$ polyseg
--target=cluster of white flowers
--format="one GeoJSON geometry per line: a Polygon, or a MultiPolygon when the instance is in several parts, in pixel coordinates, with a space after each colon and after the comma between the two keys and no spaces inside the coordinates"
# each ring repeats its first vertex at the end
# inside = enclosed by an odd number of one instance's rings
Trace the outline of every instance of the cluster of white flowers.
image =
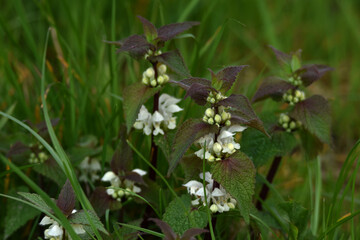
{"type": "Polygon", "coordinates": [[[295,86],[300,86],[302,83],[301,77],[299,76],[297,76],[293,77],[293,76],[289,78],[288,81],[295,86]]]}
{"type": "Polygon", "coordinates": [[[226,112],[226,108],[222,106],[221,106],[217,108],[218,113],[215,113],[215,109],[214,107],[210,108],[207,108],[203,117],[203,121],[206,122],[211,125],[215,124],[219,126],[221,125],[230,126],[231,124],[231,120],[230,122],[231,116],[232,115],[228,112],[226,112]]]}
{"type": "Polygon", "coordinates": [[[89,180],[93,182],[99,179],[100,178],[98,174],[98,173],[101,169],[101,166],[99,160],[96,158],[91,158],[87,156],[84,159],[79,165],[80,171],[79,181],[88,182],[89,180]]]}
{"type": "Polygon", "coordinates": [[[294,90],[290,89],[285,93],[283,95],[283,100],[291,105],[294,105],[299,102],[305,100],[305,92],[297,89],[298,90],[294,90]]]}
{"type": "Polygon", "coordinates": [[[299,121],[295,121],[297,120],[292,119],[286,114],[282,113],[279,118],[279,124],[288,132],[294,131],[297,128],[301,127],[302,123],[299,121]]]}
{"type": "Polygon", "coordinates": [[[234,125],[229,127],[223,127],[220,132],[220,133],[215,140],[215,134],[213,133],[208,134],[196,141],[199,145],[200,143],[201,149],[195,152],[196,156],[202,159],[205,154],[205,159],[209,161],[209,162],[218,161],[222,160],[223,157],[227,157],[232,154],[237,150],[240,149],[240,144],[235,142],[234,135],[238,132],[242,132],[247,128],[239,125],[234,125]]]}
{"type": "Polygon", "coordinates": [[[169,81],[169,77],[166,73],[167,69],[166,65],[162,64],[158,64],[157,67],[157,78],[155,78],[155,71],[153,67],[149,67],[146,71],[143,72],[142,83],[148,86],[155,87],[160,86],[168,82],[169,81]]]}
{"type": "Polygon", "coordinates": [[[143,132],[147,135],[158,135],[159,133],[163,135],[165,131],[160,127],[164,127],[168,129],[174,129],[176,126],[176,117],[173,117],[173,113],[175,113],[184,110],[177,105],[176,104],[181,100],[171,96],[167,94],[162,94],[159,98],[159,103],[158,110],[151,114],[144,105],[141,108],[133,128],[139,129],[143,129],[143,132]]]}
{"type": "MultiPolygon", "coordinates": [[[[192,205],[194,206],[202,204],[210,206],[210,209],[213,213],[220,212],[220,213],[228,211],[235,208],[237,202],[220,184],[219,187],[214,187],[214,181],[210,172],[205,172],[205,181],[207,182],[206,186],[204,191],[203,183],[199,182],[195,180],[192,180],[182,186],[188,187],[187,188],[188,193],[196,197],[196,199],[192,201],[192,205]],[[204,192],[205,190],[206,196],[206,201],[204,192]]],[[[203,173],[201,173],[199,178],[203,179],[203,173]]]]}
{"type": "MultiPolygon", "coordinates": [[[[56,240],[70,239],[72,238],[68,235],[67,237],[64,237],[64,230],[63,228],[58,222],[47,216],[45,216],[41,221],[39,224],[43,226],[47,225],[51,226],[44,231],[44,235],[45,239],[56,240]]],[[[71,224],[76,234],[82,234],[86,233],[86,232],[81,224],[71,224]]],[[[76,213],[76,210],[72,210],[72,214],[76,213]]]]}
{"type": "MultiPolygon", "coordinates": [[[[111,196],[112,196],[112,198],[120,202],[122,197],[128,197],[131,193],[129,192],[137,193],[141,192],[141,188],[135,185],[135,182],[134,182],[130,180],[126,179],[121,182],[120,178],[114,172],[110,171],[107,171],[101,180],[105,182],[109,182],[111,183],[111,187],[106,190],[107,194],[111,196]],[[117,188],[123,188],[127,191],[121,190],[115,189],[117,188]]],[[[131,171],[134,172],[142,176],[146,175],[147,172],[143,170],[139,169],[135,169],[131,171]]]]}

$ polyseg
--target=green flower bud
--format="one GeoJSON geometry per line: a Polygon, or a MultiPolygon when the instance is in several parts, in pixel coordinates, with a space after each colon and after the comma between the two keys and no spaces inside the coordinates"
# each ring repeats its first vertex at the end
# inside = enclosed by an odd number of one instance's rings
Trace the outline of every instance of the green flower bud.
{"type": "Polygon", "coordinates": [[[218,114],[216,114],[214,118],[214,119],[216,123],[220,123],[221,121],[222,120],[220,115],[218,114]]]}
{"type": "Polygon", "coordinates": [[[205,115],[210,118],[213,118],[215,114],[214,110],[211,108],[207,108],[205,112],[205,115]]]}
{"type": "Polygon", "coordinates": [[[159,66],[158,67],[158,72],[161,74],[165,74],[167,69],[166,65],[162,64],[159,66]]]}
{"type": "Polygon", "coordinates": [[[210,208],[211,212],[215,213],[219,210],[218,209],[217,205],[213,204],[210,206],[210,208]]]}
{"type": "Polygon", "coordinates": [[[214,143],[213,147],[213,151],[216,153],[220,153],[222,149],[221,143],[220,145],[217,141],[216,143],[214,143]]]}
{"type": "Polygon", "coordinates": [[[207,116],[203,116],[203,120],[204,122],[208,122],[208,117],[207,116]]]}
{"type": "Polygon", "coordinates": [[[126,188],[125,195],[128,196],[130,195],[131,189],[130,188],[126,188]]]}
{"type": "Polygon", "coordinates": [[[302,94],[302,92],[298,90],[296,90],[295,93],[295,97],[300,98],[302,94]]]}
{"type": "Polygon", "coordinates": [[[236,148],[235,147],[233,143],[229,143],[228,142],[227,147],[230,151],[232,151],[236,148]]]}
{"type": "Polygon", "coordinates": [[[165,81],[163,76],[159,76],[157,79],[158,84],[161,85],[165,82],[163,81],[165,81]]]}
{"type": "Polygon", "coordinates": [[[115,191],[112,195],[113,198],[117,198],[118,197],[116,192],[115,191]]]}
{"type": "Polygon", "coordinates": [[[289,116],[285,114],[281,114],[281,119],[283,123],[286,123],[290,121],[290,120],[289,116]]]}
{"type": "Polygon", "coordinates": [[[295,129],[296,127],[296,123],[293,121],[291,121],[289,125],[290,129],[295,129]]]}
{"type": "Polygon", "coordinates": [[[216,102],[215,98],[211,98],[209,102],[213,104],[216,102]]]}
{"type": "Polygon", "coordinates": [[[222,99],[222,97],[221,93],[217,93],[216,96],[216,100],[218,100],[218,101],[222,99]]]}
{"type": "Polygon", "coordinates": [[[288,95],[287,97],[287,101],[292,102],[293,98],[293,96],[292,95],[288,95]]]}
{"type": "Polygon", "coordinates": [[[231,125],[231,121],[230,120],[226,120],[225,125],[226,126],[230,126],[231,125]]]}
{"type": "Polygon", "coordinates": [[[142,78],[142,83],[145,85],[149,85],[149,80],[146,76],[142,78]]]}
{"type": "Polygon", "coordinates": [[[235,207],[235,205],[231,202],[227,203],[227,204],[230,209],[234,209],[235,207]]]}
{"type": "Polygon", "coordinates": [[[117,193],[120,198],[124,196],[125,194],[126,193],[122,190],[119,190],[117,193]]]}
{"type": "Polygon", "coordinates": [[[214,162],[215,160],[215,158],[212,154],[208,159],[209,162],[214,162]]]}
{"type": "Polygon", "coordinates": [[[155,72],[153,68],[151,67],[149,68],[145,71],[145,75],[149,78],[154,78],[155,72]]]}
{"type": "Polygon", "coordinates": [[[214,123],[214,119],[213,118],[209,118],[207,122],[211,125],[215,124],[214,123]]]}
{"type": "Polygon", "coordinates": [[[214,160],[219,161],[223,160],[219,157],[218,157],[214,160]]]}
{"type": "Polygon", "coordinates": [[[298,103],[299,102],[299,98],[295,97],[294,96],[293,101],[294,103],[298,103]]]}
{"type": "Polygon", "coordinates": [[[223,120],[225,122],[228,118],[228,113],[224,111],[221,113],[222,122],[223,120]]]}
{"type": "Polygon", "coordinates": [[[154,80],[152,80],[150,84],[151,84],[152,87],[156,87],[157,86],[157,82],[154,78],[154,80]]]}
{"type": "Polygon", "coordinates": [[[285,130],[286,129],[288,128],[288,123],[283,123],[282,126],[285,130]]]}
{"type": "Polygon", "coordinates": [[[164,83],[167,83],[169,80],[169,76],[166,74],[163,75],[164,79],[164,83]]]}

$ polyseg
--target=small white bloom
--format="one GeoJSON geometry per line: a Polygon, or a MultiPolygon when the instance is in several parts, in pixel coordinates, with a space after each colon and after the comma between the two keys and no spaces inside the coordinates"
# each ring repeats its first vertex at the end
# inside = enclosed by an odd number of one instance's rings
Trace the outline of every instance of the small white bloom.
{"type": "Polygon", "coordinates": [[[107,171],[103,177],[102,177],[101,181],[108,182],[110,182],[113,187],[119,187],[120,183],[120,179],[119,178],[114,172],[110,171],[108,171],[108,173],[107,171]]]}
{"type": "Polygon", "coordinates": [[[53,224],[55,221],[49,217],[47,216],[45,216],[41,221],[39,224],[42,225],[46,225],[53,224]]]}
{"type": "Polygon", "coordinates": [[[143,176],[147,174],[147,172],[141,169],[133,169],[132,172],[134,172],[140,175],[141,176],[143,176]]]}

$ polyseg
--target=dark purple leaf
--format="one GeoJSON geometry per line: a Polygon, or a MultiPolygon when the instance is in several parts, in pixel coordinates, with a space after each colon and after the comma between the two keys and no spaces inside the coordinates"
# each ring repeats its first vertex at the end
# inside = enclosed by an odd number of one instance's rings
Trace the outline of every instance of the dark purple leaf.
{"type": "Polygon", "coordinates": [[[162,232],[165,236],[164,240],[176,240],[177,238],[176,234],[174,232],[169,225],[165,222],[159,219],[153,218],[148,219],[152,221],[161,229],[162,232]]]}
{"type": "Polygon", "coordinates": [[[216,78],[221,81],[222,81],[222,85],[220,91],[222,91],[224,93],[228,91],[232,86],[233,84],[237,79],[239,75],[239,73],[248,65],[242,65],[240,66],[233,66],[227,67],[221,70],[216,74],[216,78]]]}
{"type": "Polygon", "coordinates": [[[256,129],[262,132],[268,136],[269,136],[265,129],[263,124],[262,122],[255,113],[247,97],[243,95],[237,95],[233,94],[227,98],[218,102],[219,105],[231,107],[233,110],[230,111],[231,115],[231,122],[239,124],[248,126],[256,129]]]}
{"type": "Polygon", "coordinates": [[[162,88],[152,88],[148,87],[141,83],[136,83],[126,87],[123,92],[124,104],[124,110],[126,118],[125,119],[128,132],[129,132],[133,125],[136,120],[138,114],[141,107],[147,100],[158,92],[162,88]]]}
{"type": "Polygon", "coordinates": [[[158,39],[162,41],[167,41],[173,38],[177,35],[189,29],[194,26],[199,24],[199,22],[185,22],[181,23],[176,23],[170,24],[163,26],[158,29],[158,39]]]}
{"type": "Polygon", "coordinates": [[[201,105],[205,105],[207,102],[207,98],[209,95],[209,93],[212,89],[212,91],[216,91],[215,89],[209,86],[206,86],[199,83],[195,83],[191,85],[187,91],[185,97],[186,99],[189,95],[197,104],[201,105]]]}
{"type": "MultiPolygon", "coordinates": [[[[39,135],[44,136],[48,133],[48,128],[47,130],[46,122],[44,121],[37,124],[36,123],[36,127],[38,130],[39,135]]],[[[59,123],[59,118],[54,118],[56,119],[51,119],[51,121],[50,121],[52,126],[54,127],[55,126],[59,123]]]]}
{"type": "Polygon", "coordinates": [[[191,228],[193,229],[188,229],[182,236],[180,240],[195,240],[195,238],[194,237],[203,233],[208,232],[208,230],[203,229],[191,228]]]}
{"type": "Polygon", "coordinates": [[[181,159],[180,164],[182,167],[184,172],[185,178],[184,182],[186,182],[198,178],[199,174],[202,170],[203,165],[202,161],[199,161],[199,158],[194,154],[192,153],[185,156],[181,159]]]}
{"type": "Polygon", "coordinates": [[[219,130],[215,125],[210,125],[204,122],[200,119],[189,119],[183,123],[178,129],[175,138],[173,146],[173,151],[171,156],[171,160],[169,165],[168,176],[173,171],[182,157],[188,149],[193,143],[195,141],[201,137],[209,133],[216,132],[219,130]]]}
{"type": "Polygon", "coordinates": [[[7,153],[7,158],[10,158],[15,155],[21,154],[25,152],[30,150],[30,148],[23,144],[23,143],[19,141],[15,143],[14,143],[11,147],[7,153]]]}
{"type": "Polygon", "coordinates": [[[135,172],[127,172],[124,177],[124,178],[134,182],[137,183],[144,185],[146,185],[146,184],[143,179],[142,176],[135,172]]]}
{"type": "Polygon", "coordinates": [[[155,48],[152,44],[148,43],[144,37],[139,35],[133,35],[129,37],[122,41],[121,47],[119,48],[118,52],[123,52],[121,51],[128,52],[133,57],[138,59],[139,58],[143,57],[148,51],[150,49],[154,50],[155,48]]]}
{"type": "Polygon", "coordinates": [[[202,78],[192,77],[179,81],[174,81],[170,80],[170,82],[175,84],[181,87],[186,90],[188,90],[192,84],[197,83],[206,86],[211,86],[211,82],[209,80],[202,78]]]}
{"type": "Polygon", "coordinates": [[[304,86],[308,86],[312,84],[314,82],[320,79],[326,72],[331,71],[334,69],[325,65],[312,64],[310,65],[306,65],[301,68],[297,71],[296,70],[295,75],[297,72],[299,76],[300,76],[304,86]]]}
{"type": "Polygon", "coordinates": [[[279,50],[272,46],[269,46],[272,50],[276,56],[276,57],[278,61],[281,66],[287,65],[291,65],[290,64],[292,57],[291,55],[283,52],[279,50]]]}
{"type": "Polygon", "coordinates": [[[244,218],[245,222],[249,223],[249,216],[252,203],[252,196],[254,195],[255,183],[255,178],[256,170],[250,158],[243,153],[239,151],[227,158],[227,159],[215,162],[211,165],[212,169],[213,178],[223,186],[237,201],[241,214],[244,218]]]}
{"type": "Polygon", "coordinates": [[[253,97],[252,100],[253,103],[264,99],[270,97],[272,97],[276,99],[281,99],[283,94],[289,90],[290,89],[296,89],[294,88],[296,87],[280,78],[276,77],[270,77],[265,79],[253,97]]]}
{"type": "Polygon", "coordinates": [[[331,140],[330,134],[331,124],[331,117],[330,108],[326,99],[319,95],[315,95],[297,104],[296,104],[294,109],[290,116],[302,122],[303,126],[311,133],[317,137],[324,143],[330,144],[331,140]]]}
{"type": "Polygon", "coordinates": [[[75,207],[75,202],[76,200],[74,191],[69,180],[67,180],[62,188],[57,201],[56,203],[57,205],[66,216],[70,215],[72,211],[75,207]]]}
{"type": "Polygon", "coordinates": [[[107,209],[113,210],[117,210],[121,208],[122,205],[121,202],[117,201],[110,196],[106,193],[106,188],[104,187],[97,187],[94,191],[89,199],[97,214],[100,217],[104,215],[107,209]]]}
{"type": "Polygon", "coordinates": [[[141,16],[137,16],[140,20],[142,22],[144,33],[148,40],[150,40],[150,41],[156,38],[157,36],[157,30],[156,28],[150,21],[145,18],[141,16]]]}
{"type": "Polygon", "coordinates": [[[191,76],[187,67],[184,62],[183,58],[178,50],[167,52],[166,52],[160,55],[156,56],[150,58],[151,61],[155,61],[162,63],[166,65],[173,71],[178,74],[182,76],[189,77],[191,76]]]}
{"type": "Polygon", "coordinates": [[[118,173],[122,171],[128,171],[129,169],[129,165],[131,162],[133,155],[132,156],[132,151],[128,144],[126,140],[127,136],[126,132],[126,128],[122,125],[120,128],[119,135],[119,142],[114,153],[110,164],[111,168],[112,171],[117,174],[118,173]]]}

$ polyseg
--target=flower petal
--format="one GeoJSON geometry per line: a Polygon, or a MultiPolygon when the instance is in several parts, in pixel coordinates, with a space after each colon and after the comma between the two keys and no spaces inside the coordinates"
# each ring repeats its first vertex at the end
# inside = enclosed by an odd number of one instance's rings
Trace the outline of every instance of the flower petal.
{"type": "Polygon", "coordinates": [[[141,176],[143,176],[147,174],[147,172],[141,169],[136,168],[138,169],[133,169],[132,172],[134,172],[140,175],[141,176]]]}

